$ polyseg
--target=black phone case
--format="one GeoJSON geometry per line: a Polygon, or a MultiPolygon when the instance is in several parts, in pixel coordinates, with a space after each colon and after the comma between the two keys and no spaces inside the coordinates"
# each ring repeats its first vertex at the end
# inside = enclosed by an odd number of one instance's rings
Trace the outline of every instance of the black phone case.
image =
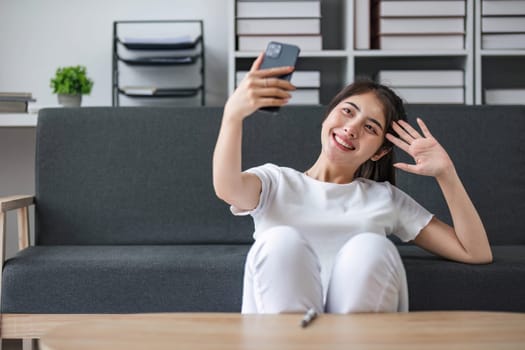
{"type": "MultiPolygon", "coordinates": [[[[260,69],[288,66],[295,66],[298,56],[300,52],[300,48],[294,45],[276,42],[273,41],[268,43],[260,69]],[[280,50],[277,54],[275,50],[276,46],[280,46],[280,50]]],[[[264,107],[259,110],[275,113],[279,111],[280,107],[264,107]]],[[[283,79],[290,81],[292,73],[284,75],[277,77],[283,79]]]]}

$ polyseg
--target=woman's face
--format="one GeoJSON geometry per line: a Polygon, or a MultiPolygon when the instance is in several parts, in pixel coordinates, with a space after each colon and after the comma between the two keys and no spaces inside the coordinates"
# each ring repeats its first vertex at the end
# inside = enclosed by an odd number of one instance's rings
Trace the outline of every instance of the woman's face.
{"type": "Polygon", "coordinates": [[[383,107],[380,101],[372,91],[366,93],[352,96],[345,99],[341,102],[332,110],[323,123],[321,140],[323,153],[329,161],[341,165],[347,165],[355,167],[359,166],[369,159],[377,160],[389,152],[379,148],[383,144],[386,127],[386,119],[383,111],[383,107]]]}

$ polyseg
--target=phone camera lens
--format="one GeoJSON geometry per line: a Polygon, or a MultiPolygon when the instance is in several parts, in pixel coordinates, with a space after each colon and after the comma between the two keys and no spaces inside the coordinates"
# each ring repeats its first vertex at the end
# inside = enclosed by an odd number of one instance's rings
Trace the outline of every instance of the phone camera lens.
{"type": "Polygon", "coordinates": [[[273,44],[273,43],[268,46],[267,53],[268,56],[274,58],[279,56],[281,50],[281,46],[277,44],[273,44]]]}

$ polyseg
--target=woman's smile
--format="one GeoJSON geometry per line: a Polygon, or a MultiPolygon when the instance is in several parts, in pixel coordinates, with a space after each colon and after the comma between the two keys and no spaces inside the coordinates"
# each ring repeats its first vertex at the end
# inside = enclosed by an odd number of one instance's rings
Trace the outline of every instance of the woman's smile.
{"type": "Polygon", "coordinates": [[[356,149],[353,142],[347,139],[348,140],[343,139],[340,135],[339,137],[336,133],[333,133],[333,140],[335,141],[335,145],[339,148],[344,151],[352,151],[356,149]]]}

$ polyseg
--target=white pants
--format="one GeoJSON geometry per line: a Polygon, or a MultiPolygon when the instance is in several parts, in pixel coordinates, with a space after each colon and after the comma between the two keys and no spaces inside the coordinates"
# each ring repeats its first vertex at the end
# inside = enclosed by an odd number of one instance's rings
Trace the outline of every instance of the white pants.
{"type": "Polygon", "coordinates": [[[363,233],[355,236],[344,244],[335,258],[328,286],[326,298],[324,298],[320,274],[320,265],[314,250],[299,232],[290,227],[282,226],[272,229],[260,235],[249,251],[245,268],[242,313],[281,313],[304,312],[313,307],[318,313],[389,312],[408,312],[408,294],[405,270],[398,252],[394,244],[384,236],[371,233],[363,233]]]}

